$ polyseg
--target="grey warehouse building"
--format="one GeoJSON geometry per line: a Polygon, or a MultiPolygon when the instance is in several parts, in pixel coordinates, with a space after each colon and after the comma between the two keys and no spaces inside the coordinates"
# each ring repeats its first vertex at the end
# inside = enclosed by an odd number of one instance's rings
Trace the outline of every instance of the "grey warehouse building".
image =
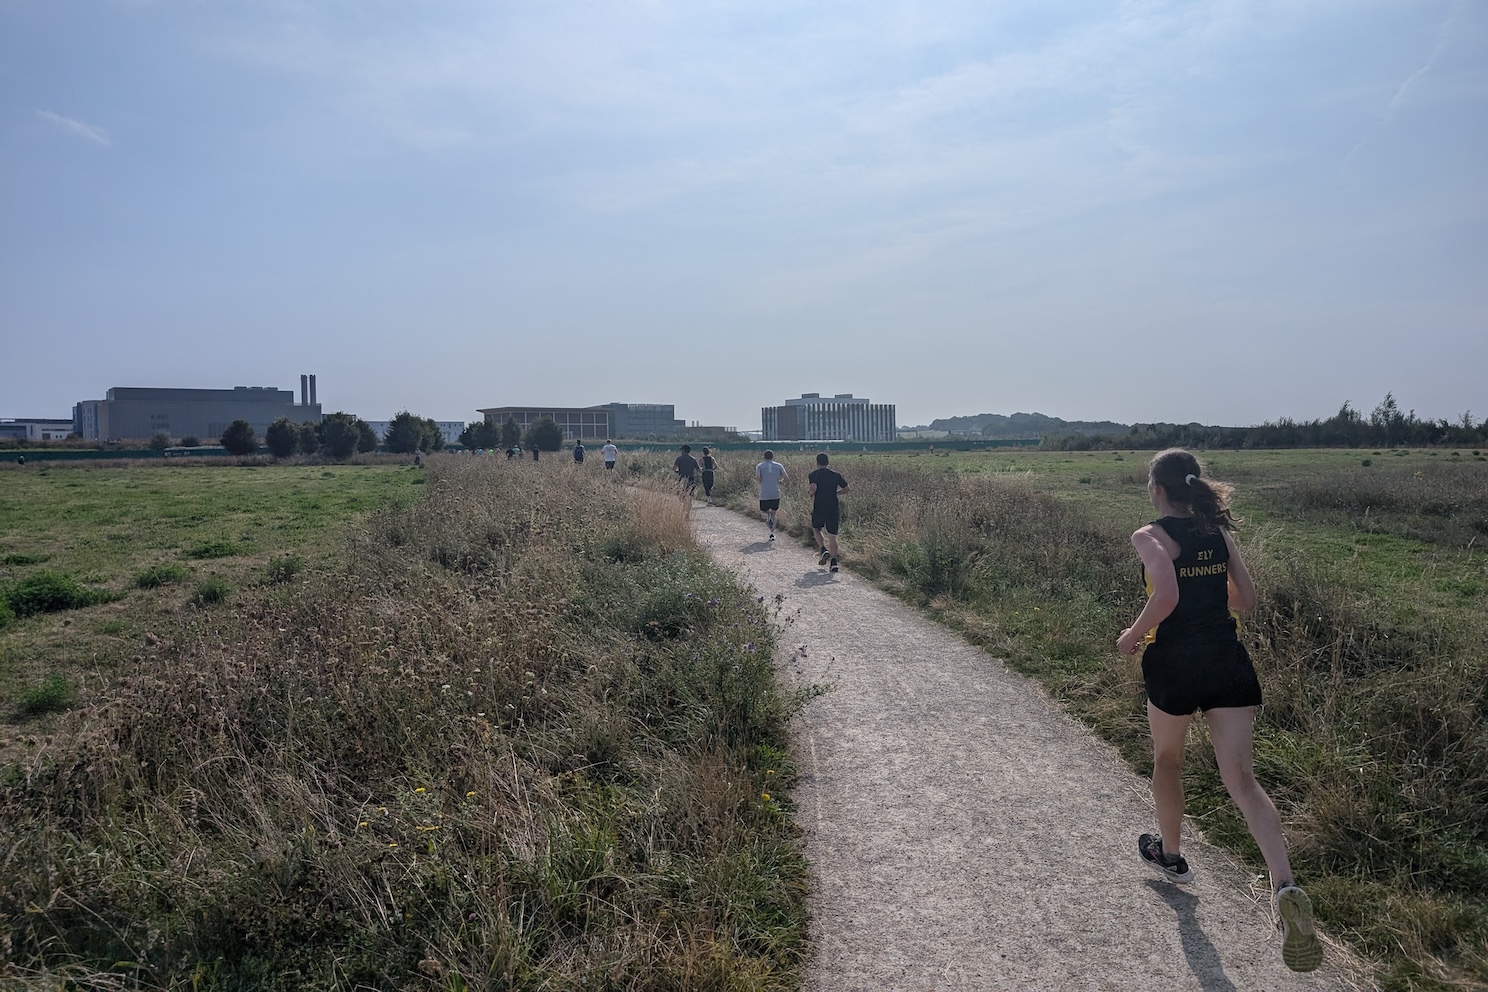
{"type": "Polygon", "coordinates": [[[581,408],[547,407],[498,407],[479,410],[486,422],[501,426],[510,418],[524,431],[539,418],[550,417],[562,429],[566,438],[598,439],[613,438],[643,439],[654,438],[659,439],[680,437],[686,429],[685,422],[676,418],[674,404],[610,403],[581,408]]]}
{"type": "Polygon", "coordinates": [[[896,410],[894,404],[872,404],[868,399],[846,394],[824,397],[817,393],[805,393],[800,398],[786,400],[784,405],[762,408],[762,440],[843,441],[893,441],[897,439],[896,410]]]}
{"type": "Polygon", "coordinates": [[[262,386],[240,386],[229,389],[205,389],[114,387],[108,390],[105,399],[78,402],[74,408],[74,431],[87,440],[148,439],[161,432],[173,438],[195,436],[205,441],[217,440],[234,420],[245,420],[261,438],[273,422],[283,416],[296,423],[322,421],[322,408],[315,400],[315,376],[301,376],[301,402],[296,404],[294,391],[262,386]]]}

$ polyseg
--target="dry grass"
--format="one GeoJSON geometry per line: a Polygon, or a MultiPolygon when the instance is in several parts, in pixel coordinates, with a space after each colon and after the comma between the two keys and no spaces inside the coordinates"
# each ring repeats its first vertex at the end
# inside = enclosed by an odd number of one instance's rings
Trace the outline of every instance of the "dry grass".
{"type": "Polygon", "coordinates": [[[623,488],[565,466],[434,458],[423,503],[384,511],[352,539],[343,568],[293,587],[268,586],[218,622],[158,643],[0,782],[0,812],[16,840],[6,853],[0,903],[0,974],[8,988],[271,989],[327,988],[790,989],[802,948],[804,867],[782,806],[759,799],[767,769],[789,780],[784,734],[792,703],[773,683],[771,627],[755,602],[690,547],[684,509],[635,503],[623,488]]]}

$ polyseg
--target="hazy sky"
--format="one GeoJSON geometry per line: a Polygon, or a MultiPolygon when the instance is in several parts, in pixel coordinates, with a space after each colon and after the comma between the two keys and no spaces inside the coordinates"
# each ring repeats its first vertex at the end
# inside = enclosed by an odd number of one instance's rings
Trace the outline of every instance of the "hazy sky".
{"type": "Polygon", "coordinates": [[[381,420],[402,409],[443,420],[472,420],[483,406],[666,401],[686,420],[758,429],[761,407],[804,392],[848,392],[897,405],[901,425],[978,412],[1036,411],[1065,418],[1236,424],[1331,415],[1347,399],[1367,412],[1387,391],[1424,417],[1488,416],[1488,4],[1481,0],[945,0],[938,2],[635,0],[0,0],[0,416],[60,416],[112,386],[297,386],[300,372],[316,372],[322,405],[381,420]]]}

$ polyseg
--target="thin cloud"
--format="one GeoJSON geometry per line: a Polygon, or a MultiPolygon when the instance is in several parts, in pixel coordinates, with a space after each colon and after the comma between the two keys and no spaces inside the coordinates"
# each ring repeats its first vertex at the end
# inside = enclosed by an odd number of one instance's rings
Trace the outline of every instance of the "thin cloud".
{"type": "Polygon", "coordinates": [[[65,132],[85,139],[107,147],[112,145],[104,129],[45,110],[36,110],[37,115],[44,120],[65,132]]]}

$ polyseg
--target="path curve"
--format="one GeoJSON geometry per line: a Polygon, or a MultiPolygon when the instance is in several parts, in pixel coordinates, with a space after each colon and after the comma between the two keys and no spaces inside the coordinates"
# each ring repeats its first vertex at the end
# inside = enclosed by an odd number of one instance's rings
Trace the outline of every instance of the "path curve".
{"type": "Polygon", "coordinates": [[[1355,961],[1332,947],[1320,971],[1301,976],[1285,969],[1270,921],[1266,884],[1216,849],[1185,836],[1185,851],[1198,876],[1190,886],[1168,884],[1137,859],[1135,838],[1156,826],[1146,784],[1110,748],[1062,712],[1035,683],[854,574],[818,568],[814,554],[783,535],[770,545],[764,523],[718,507],[695,504],[691,518],[701,546],[766,598],[784,597],[780,662],[793,682],[831,686],[798,720],[795,742],[803,773],[794,793],[813,875],[811,959],[806,970],[805,990],[1044,990],[1048,992],[1342,990],[1368,988],[1355,961]]]}

